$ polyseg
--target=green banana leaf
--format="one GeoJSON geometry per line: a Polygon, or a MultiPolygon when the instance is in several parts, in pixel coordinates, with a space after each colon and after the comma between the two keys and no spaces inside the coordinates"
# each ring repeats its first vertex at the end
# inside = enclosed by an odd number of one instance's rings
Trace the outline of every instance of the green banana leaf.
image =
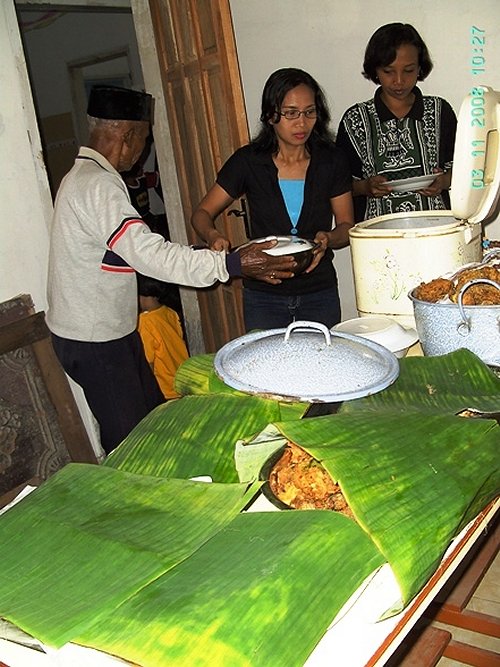
{"type": "Polygon", "coordinates": [[[1,563],[0,574],[0,616],[14,623],[43,642],[59,647],[156,578],[188,557],[239,513],[255,494],[259,485],[208,484],[175,479],[167,480],[132,474],[90,464],[69,464],[2,516],[0,522],[1,563]]]}
{"type": "Polygon", "coordinates": [[[498,493],[500,485],[498,462],[500,428],[494,420],[464,419],[453,415],[465,407],[495,412],[500,404],[499,380],[473,355],[460,351],[443,357],[401,359],[401,376],[393,386],[375,396],[343,404],[342,414],[304,419],[286,417],[281,403],[227,391],[209,395],[188,395],[159,407],[148,416],[101,466],[70,464],[0,519],[1,568],[0,577],[0,614],[54,647],[72,639],[145,665],[214,665],[300,667],[342,605],[370,572],[389,561],[401,587],[403,606],[415,595],[436,567],[451,538],[498,493]],[[359,523],[326,511],[239,513],[256,493],[256,485],[238,484],[234,454],[236,441],[251,441],[272,429],[316,456],[339,482],[359,523]],[[207,474],[224,484],[202,484],[185,478],[207,474]]]}
{"type": "Polygon", "coordinates": [[[116,654],[146,667],[174,666],[289,667],[301,667],[342,606],[368,575],[382,564],[383,558],[362,530],[347,518],[328,511],[309,512],[253,513],[240,515],[189,558],[136,594],[77,638],[77,642],[116,654]]]}
{"type": "MultiPolygon", "coordinates": [[[[300,446],[321,462],[341,488],[357,520],[392,567],[402,593],[402,602],[397,611],[409,602],[433,573],[452,539],[500,490],[499,448],[500,442],[500,427],[492,420],[468,419],[453,416],[408,414],[403,418],[398,414],[353,413],[348,415],[335,415],[275,424],[276,429],[288,440],[300,446]]],[[[268,428],[271,447],[280,440],[268,428]]]]}
{"type": "MultiPolygon", "coordinates": [[[[315,447],[322,444],[340,452],[343,447],[355,447],[344,454],[347,467],[339,481],[361,523],[373,538],[394,569],[401,586],[403,603],[407,603],[432,572],[453,536],[498,492],[498,470],[496,462],[500,437],[494,422],[475,422],[452,416],[467,407],[483,411],[499,410],[500,402],[500,379],[475,355],[464,349],[441,357],[420,357],[401,359],[401,375],[391,387],[370,397],[343,403],[340,415],[324,418],[298,420],[294,431],[286,419],[286,436],[296,432],[302,439],[293,440],[316,456],[315,447]],[[441,476],[429,473],[437,464],[442,474],[440,455],[457,451],[456,456],[444,461],[445,474],[453,476],[460,467],[469,472],[457,496],[457,485],[441,486],[441,476]],[[372,521],[379,511],[378,499],[386,496],[387,500],[380,525],[372,521]],[[376,457],[382,466],[380,480],[373,477],[376,467],[372,462],[376,457]],[[420,527],[428,524],[429,543],[415,548],[426,536],[420,527]],[[478,454],[473,444],[474,438],[489,445],[478,454]],[[319,428],[319,439],[301,440],[315,428],[319,428]],[[359,467],[354,466],[349,474],[350,457],[355,454],[359,459],[359,467]],[[370,497],[374,501],[365,520],[363,509],[370,497]],[[407,520],[414,524],[414,532],[405,533],[404,527],[407,520]],[[448,452],[448,439],[457,441],[448,452]],[[436,464],[427,460],[430,453],[435,457],[436,464]],[[415,551],[415,559],[408,558],[407,552],[415,551]],[[392,479],[407,480],[399,486],[392,479]],[[401,530],[391,528],[392,524],[401,525],[401,530]],[[434,512],[433,504],[444,507],[434,512]],[[385,531],[393,531],[390,536],[383,538],[385,531]],[[338,420],[342,415],[350,415],[348,419],[338,420]],[[392,477],[386,475],[390,468],[392,477]]],[[[219,451],[227,466],[223,479],[236,480],[233,460],[234,442],[240,462],[237,440],[249,441],[255,429],[246,425],[246,415],[238,411],[238,428],[219,451]]],[[[175,475],[211,474],[205,462],[202,469],[192,467],[193,452],[196,448],[189,447],[186,456],[191,462],[181,471],[176,463],[175,475]]],[[[343,461],[335,457],[325,463],[335,478],[343,461]]],[[[215,443],[220,429],[216,416],[214,431],[200,429],[215,443]]],[[[219,396],[215,404],[226,414],[224,399],[219,396]]],[[[192,420],[193,410],[186,410],[185,418],[188,425],[192,420]]],[[[270,437],[264,428],[263,449],[270,437]]],[[[125,451],[125,458],[130,466],[130,453],[125,451]]],[[[236,414],[236,410],[229,406],[226,412],[236,414]]],[[[269,423],[280,425],[279,420],[270,419],[269,423]]],[[[164,458],[164,452],[159,450],[158,459],[164,458]]],[[[177,459],[176,443],[172,455],[177,459]]],[[[280,445],[279,440],[270,449],[280,445]]],[[[144,460],[141,452],[137,458],[144,460]]],[[[160,430],[169,432],[169,427],[160,430]]]]}
{"type": "Polygon", "coordinates": [[[406,413],[410,410],[426,413],[455,414],[465,409],[472,409],[481,412],[500,412],[500,377],[473,353],[464,349],[444,355],[432,357],[405,357],[400,360],[400,375],[392,385],[383,391],[365,398],[344,402],[338,412],[343,413],[374,411],[378,413],[385,410],[406,413]]]}
{"type": "Polygon", "coordinates": [[[345,602],[369,575],[383,564],[383,558],[359,525],[333,512],[238,513],[256,492],[256,486],[196,483],[185,480],[165,480],[83,464],[70,464],[4,515],[0,522],[2,565],[0,576],[0,615],[43,642],[56,648],[69,640],[109,652],[144,666],[226,664],[248,666],[300,667],[345,602]]]}
{"type": "MultiPolygon", "coordinates": [[[[206,354],[202,355],[196,355],[187,359],[177,370],[174,380],[174,385],[177,392],[180,396],[207,394],[224,393],[235,394],[241,396],[247,396],[248,394],[239,391],[225,384],[218,376],[215,371],[213,362],[216,354],[206,354]]],[[[282,417],[283,420],[299,419],[303,416],[309,405],[298,401],[296,402],[280,402],[282,417]]]]}
{"type": "Polygon", "coordinates": [[[174,388],[179,395],[184,396],[194,394],[227,393],[245,395],[225,384],[217,375],[214,370],[213,361],[216,354],[201,354],[190,357],[178,367],[174,380],[174,388]]]}
{"type": "MultiPolygon", "coordinates": [[[[234,459],[234,445],[237,440],[259,432],[270,422],[283,420],[282,404],[272,400],[255,396],[228,394],[212,394],[186,396],[178,400],[168,402],[158,407],[139,423],[124,441],[107,458],[104,465],[133,473],[165,477],[189,478],[209,474],[215,482],[238,482],[234,459]]],[[[301,403],[303,412],[306,406],[301,403]]]]}

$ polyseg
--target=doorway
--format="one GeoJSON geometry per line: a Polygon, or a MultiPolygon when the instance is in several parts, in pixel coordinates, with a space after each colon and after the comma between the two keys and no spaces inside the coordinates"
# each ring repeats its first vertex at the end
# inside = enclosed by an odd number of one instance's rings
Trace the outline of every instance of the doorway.
{"type": "MultiPolygon", "coordinates": [[[[36,109],[53,195],[62,177],[73,163],[82,130],[72,102],[71,77],[68,72],[68,63],[80,65],[101,54],[129,45],[130,76],[132,87],[146,87],[160,103],[163,116],[158,128],[163,156],[158,153],[163,190],[168,202],[169,229],[172,240],[181,243],[193,243],[193,233],[188,222],[192,207],[212,184],[218,169],[229,154],[248,140],[248,128],[236,52],[229,0],[131,0],[134,19],[129,8],[114,10],[79,5],[76,9],[65,0],[66,11],[59,11],[61,4],[54,5],[58,9],[29,19],[29,31],[24,16],[36,11],[35,6],[18,3],[17,7],[36,109]],[[179,127],[186,129],[182,145],[172,145],[180,138],[179,127]],[[189,100],[190,106],[186,113],[179,100],[189,100]],[[175,56],[174,61],[167,57],[169,43],[175,56]],[[141,61],[136,47],[139,40],[141,44],[141,61]],[[46,38],[47,30],[51,31],[50,41],[46,38]],[[189,124],[196,132],[188,132],[189,124]],[[196,179],[185,178],[191,173],[196,179]]],[[[190,354],[214,351],[229,340],[243,333],[241,281],[234,281],[205,290],[181,289],[190,354]]],[[[223,214],[219,223],[225,227],[234,246],[247,239],[242,220],[231,221],[223,214]]],[[[111,76],[123,76],[119,68],[105,74],[111,76]]],[[[107,65],[120,63],[120,58],[106,59],[107,65]]],[[[81,95],[82,85],[77,85],[76,96],[81,95]]]]}
{"type": "Polygon", "coordinates": [[[36,6],[17,3],[16,9],[40,132],[51,192],[54,198],[62,178],[72,166],[79,146],[87,140],[86,119],[87,94],[93,83],[106,83],[128,87],[144,87],[131,9],[118,11],[101,8],[66,7],[63,11],[59,9],[40,10],[36,6]]]}

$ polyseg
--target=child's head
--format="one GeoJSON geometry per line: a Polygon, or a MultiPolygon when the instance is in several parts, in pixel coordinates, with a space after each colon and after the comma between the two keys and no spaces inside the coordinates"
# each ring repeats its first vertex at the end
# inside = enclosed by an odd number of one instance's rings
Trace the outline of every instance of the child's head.
{"type": "Polygon", "coordinates": [[[154,303],[153,299],[157,301],[158,305],[166,305],[179,312],[180,304],[178,289],[177,285],[161,281],[154,278],[137,273],[138,293],[139,297],[147,297],[149,304],[154,303]]]}
{"type": "Polygon", "coordinates": [[[418,54],[418,80],[423,81],[432,70],[433,64],[426,46],[416,29],[411,24],[392,23],[380,26],[371,37],[366,48],[363,66],[363,76],[378,84],[377,68],[389,66],[396,58],[396,51],[403,45],[408,44],[416,47],[418,54]]]}

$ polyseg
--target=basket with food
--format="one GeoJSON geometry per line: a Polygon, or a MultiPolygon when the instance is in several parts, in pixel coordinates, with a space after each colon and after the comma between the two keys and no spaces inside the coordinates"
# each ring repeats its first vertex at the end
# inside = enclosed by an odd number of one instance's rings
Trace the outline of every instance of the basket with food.
{"type": "Polygon", "coordinates": [[[500,250],[496,249],[486,254],[482,262],[463,266],[451,276],[442,276],[417,286],[408,294],[413,303],[416,326],[423,352],[429,356],[444,354],[462,348],[468,349],[476,354],[486,363],[493,366],[500,366],[500,250]]]}

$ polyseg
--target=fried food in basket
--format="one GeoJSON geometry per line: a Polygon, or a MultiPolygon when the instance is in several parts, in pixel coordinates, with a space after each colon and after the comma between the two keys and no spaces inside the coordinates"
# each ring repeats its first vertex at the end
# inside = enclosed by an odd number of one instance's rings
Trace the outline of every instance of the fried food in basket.
{"type": "MultiPolygon", "coordinates": [[[[471,267],[457,271],[452,278],[437,278],[425,283],[421,283],[414,291],[415,297],[421,300],[433,303],[450,301],[457,304],[460,291],[467,282],[477,279],[486,279],[494,281],[500,286],[500,264],[494,262],[483,266],[471,267]]],[[[462,301],[464,305],[500,305],[500,290],[488,284],[474,284],[464,292],[462,301]]]]}
{"type": "Polygon", "coordinates": [[[444,278],[438,278],[426,283],[421,283],[415,290],[415,297],[421,300],[435,303],[448,296],[449,292],[453,287],[452,281],[444,278]]]}
{"type": "MultiPolygon", "coordinates": [[[[466,269],[456,274],[456,282],[450,290],[449,295],[450,299],[456,303],[461,289],[468,281],[476,279],[488,279],[498,283],[500,286],[500,270],[494,266],[486,266],[479,268],[466,269]]],[[[467,289],[463,296],[463,305],[500,305],[500,290],[490,285],[484,284],[476,284],[467,289]]]]}
{"type": "Polygon", "coordinates": [[[297,509],[331,509],[354,519],[353,514],[346,501],[338,484],[334,482],[329,474],[321,464],[309,454],[293,443],[289,442],[280,458],[272,468],[269,477],[270,488],[276,498],[290,507],[297,509]]]}

